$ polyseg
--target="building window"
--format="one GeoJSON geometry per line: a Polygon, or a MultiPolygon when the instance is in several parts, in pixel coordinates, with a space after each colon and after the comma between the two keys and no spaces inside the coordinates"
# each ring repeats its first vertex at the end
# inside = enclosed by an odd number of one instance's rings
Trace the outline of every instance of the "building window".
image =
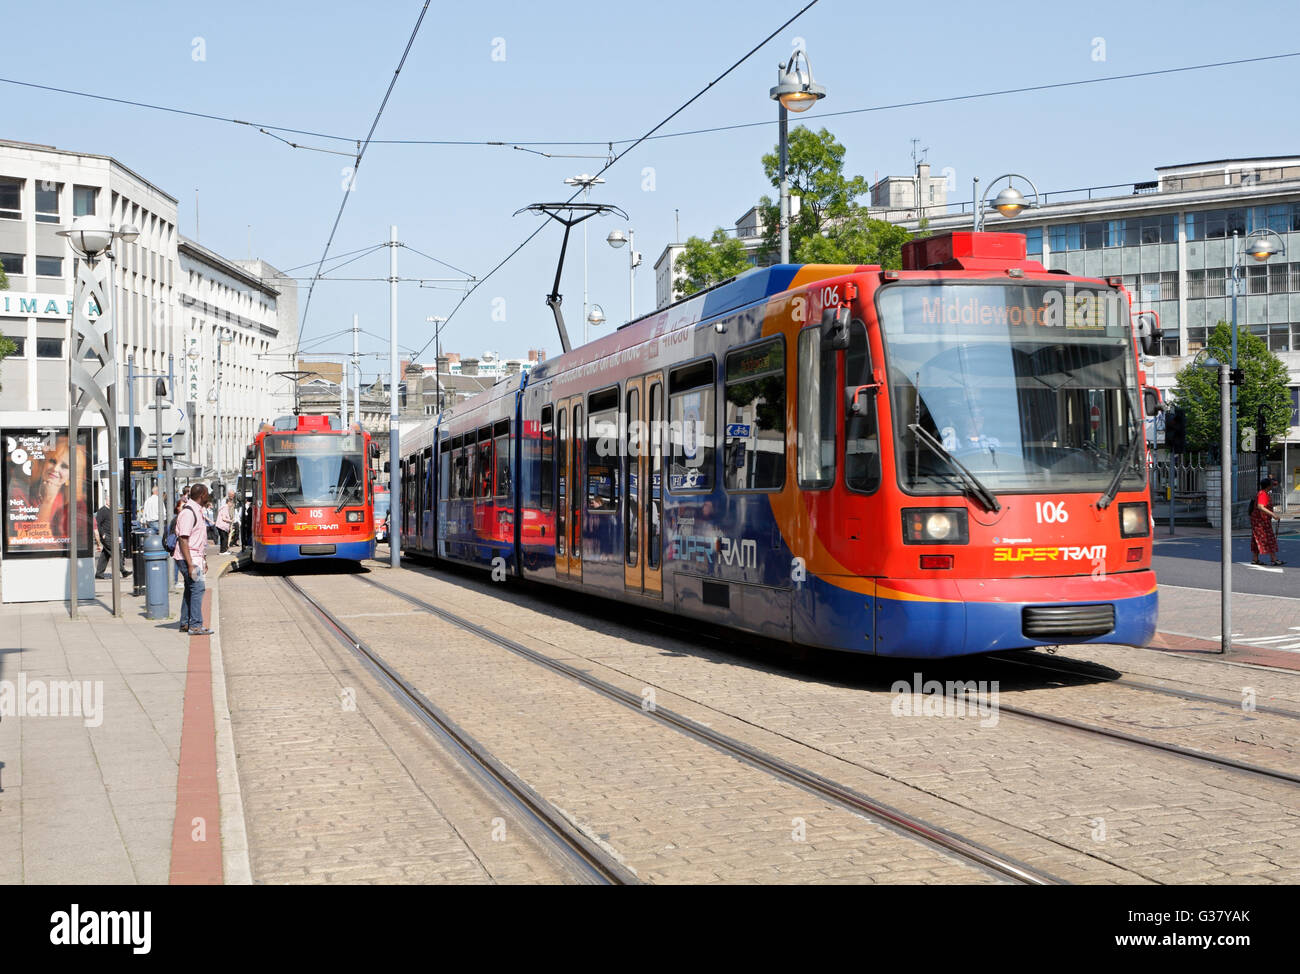
{"type": "Polygon", "coordinates": [[[65,341],[61,338],[42,338],[38,337],[36,343],[36,350],[37,358],[44,359],[62,359],[64,355],[63,348],[65,341]]]}
{"type": "Polygon", "coordinates": [[[1257,265],[1246,268],[1248,272],[1246,294],[1263,294],[1268,292],[1268,267],[1257,265]]]}
{"type": "Polygon", "coordinates": [[[38,255],[36,258],[36,276],[51,277],[61,277],[63,274],[62,257],[51,257],[38,255]]]}
{"type": "Polygon", "coordinates": [[[1176,271],[1163,271],[1160,275],[1161,296],[1163,300],[1176,300],[1178,297],[1178,284],[1176,271]]]}
{"type": "Polygon", "coordinates": [[[74,186],[73,201],[74,208],[73,216],[96,215],[98,188],[85,186],[74,186]]]}
{"type": "Polygon", "coordinates": [[[0,264],[7,275],[21,275],[25,273],[25,256],[21,254],[7,253],[0,253],[0,264]]]}
{"type": "Polygon", "coordinates": [[[1103,245],[1106,224],[1102,222],[1086,223],[1083,227],[1084,249],[1100,249],[1103,245]]]}
{"type": "Polygon", "coordinates": [[[1222,297],[1227,295],[1229,286],[1229,268],[1210,268],[1205,270],[1205,282],[1204,297],[1222,297]]]}
{"type": "Polygon", "coordinates": [[[1025,231],[1026,245],[1026,250],[1028,255],[1041,255],[1043,251],[1043,232],[1042,228],[1032,228],[1025,231]]]}
{"type": "Polygon", "coordinates": [[[1269,265],[1267,266],[1268,274],[1268,293],[1286,293],[1288,286],[1288,265],[1284,264],[1269,265]]]}
{"type": "Polygon", "coordinates": [[[25,357],[25,337],[21,336],[5,335],[4,337],[14,344],[16,350],[8,357],[15,358],[25,357]]]}
{"type": "Polygon", "coordinates": [[[0,219],[9,219],[16,220],[21,219],[21,202],[23,181],[14,179],[0,178],[0,219]]]}
{"type": "Polygon", "coordinates": [[[1111,247],[1124,246],[1126,239],[1125,231],[1126,227],[1125,221],[1121,220],[1112,220],[1105,223],[1105,235],[1104,246],[1111,247]]]}
{"type": "Polygon", "coordinates": [[[36,183],[35,204],[36,221],[46,223],[59,223],[59,198],[62,185],[43,180],[36,183]]]}
{"type": "Polygon", "coordinates": [[[1292,292],[1300,292],[1300,263],[1291,263],[1289,266],[1289,285],[1288,290],[1292,292]]]}
{"type": "Polygon", "coordinates": [[[1190,298],[1205,298],[1206,271],[1202,270],[1189,270],[1187,277],[1187,296],[1190,298]]]}

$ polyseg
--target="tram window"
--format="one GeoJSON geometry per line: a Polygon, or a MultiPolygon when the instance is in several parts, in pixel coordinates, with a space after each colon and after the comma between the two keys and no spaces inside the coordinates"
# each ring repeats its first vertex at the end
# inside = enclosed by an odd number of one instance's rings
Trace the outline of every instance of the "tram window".
{"type": "MultiPolygon", "coordinates": [[[[627,486],[627,503],[625,508],[624,525],[625,562],[628,567],[636,567],[638,563],[639,547],[639,523],[640,485],[638,476],[640,447],[634,451],[631,447],[634,439],[629,433],[629,448],[623,451],[625,478],[627,486]]],[[[624,417],[625,429],[634,430],[633,424],[640,421],[639,389],[632,388],[627,391],[624,417]]]]}
{"type": "Polygon", "coordinates": [[[771,341],[732,352],[726,357],[726,393],[724,463],[724,483],[728,490],[752,490],[779,489],[784,485],[785,462],[786,392],[784,342],[779,337],[771,341]]]}
{"type": "Polygon", "coordinates": [[[662,391],[662,382],[653,382],[648,395],[650,442],[649,440],[651,506],[649,513],[650,521],[647,539],[647,564],[650,569],[658,569],[660,564],[662,509],[662,440],[659,434],[663,414],[662,391]]]}
{"type": "Polygon", "coordinates": [[[567,408],[562,406],[559,411],[556,430],[559,443],[558,488],[558,501],[556,512],[555,543],[557,556],[566,556],[567,522],[567,480],[570,448],[567,430],[567,408]]]}
{"type": "Polygon", "coordinates": [[[861,321],[853,321],[850,331],[850,342],[845,361],[845,482],[850,489],[866,492],[874,491],[880,483],[881,469],[875,394],[871,390],[859,389],[873,382],[871,358],[866,329],[861,321]],[[860,414],[854,412],[852,405],[855,392],[858,396],[859,407],[867,410],[860,414]]]}
{"type": "Polygon", "coordinates": [[[804,328],[799,337],[798,364],[798,427],[797,431],[798,475],[799,486],[808,489],[828,488],[833,484],[835,476],[835,414],[836,358],[834,350],[822,344],[820,328],[804,328]]]}
{"type": "Polygon", "coordinates": [[[551,511],[553,506],[554,450],[553,421],[553,406],[547,405],[542,408],[540,428],[540,510],[551,511]]]}
{"type": "Polygon", "coordinates": [[[510,448],[508,435],[500,435],[495,438],[496,468],[496,497],[502,497],[508,494],[511,486],[510,467],[510,448]]]}
{"type": "Polygon", "coordinates": [[[669,486],[675,492],[712,490],[714,485],[715,449],[714,362],[709,360],[673,370],[670,374],[670,425],[671,451],[669,486]]]}
{"type": "Polygon", "coordinates": [[[615,511],[620,500],[619,461],[620,447],[617,415],[619,391],[617,386],[591,395],[588,401],[587,472],[587,507],[589,511],[611,513],[615,511]]]}
{"type": "Polygon", "coordinates": [[[484,427],[479,430],[479,441],[476,448],[474,475],[475,479],[475,487],[474,496],[479,499],[493,496],[492,481],[494,471],[493,446],[490,427],[484,427]]]}

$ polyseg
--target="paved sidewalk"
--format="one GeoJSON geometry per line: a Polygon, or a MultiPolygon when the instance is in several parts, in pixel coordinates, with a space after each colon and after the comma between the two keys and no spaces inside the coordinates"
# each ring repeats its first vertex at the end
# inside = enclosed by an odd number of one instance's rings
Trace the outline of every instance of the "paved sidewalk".
{"type": "MultiPolygon", "coordinates": [[[[1295,597],[1234,592],[1232,598],[1233,650],[1228,659],[1239,662],[1300,670],[1300,568],[1296,568],[1295,597]]],[[[1162,584],[1159,588],[1158,635],[1151,648],[1208,656],[1217,656],[1221,643],[1221,604],[1219,591],[1162,584]]],[[[1219,528],[1178,525],[1174,536],[1166,534],[1166,528],[1158,524],[1154,538],[1157,555],[1162,542],[1191,538],[1220,538],[1219,528]]],[[[1279,525],[1278,532],[1283,554],[1290,560],[1295,548],[1294,541],[1300,534],[1300,524],[1292,514],[1279,525]]],[[[1249,538],[1249,529],[1233,530],[1233,538],[1249,538]]]]}
{"type": "MultiPolygon", "coordinates": [[[[192,880],[192,873],[173,877],[173,831],[180,828],[177,798],[187,677],[192,679],[192,643],[208,642],[178,633],[179,592],[170,591],[170,620],[145,619],[145,598],[131,596],[131,579],[123,579],[122,618],[112,617],[110,580],[96,580],[96,601],[80,603],[77,620],[69,619],[66,602],[0,604],[0,810],[0,883],[73,884],[156,884],[192,880]]],[[[208,603],[214,601],[217,578],[227,556],[212,555],[208,603]]],[[[216,815],[206,826],[208,840],[220,846],[220,821],[216,815]]],[[[182,793],[191,784],[182,777],[182,793]]]]}

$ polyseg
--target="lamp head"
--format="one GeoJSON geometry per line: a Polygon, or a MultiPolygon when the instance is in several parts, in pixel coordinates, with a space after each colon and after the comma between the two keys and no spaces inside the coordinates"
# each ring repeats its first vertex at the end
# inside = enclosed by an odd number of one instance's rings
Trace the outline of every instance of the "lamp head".
{"type": "Polygon", "coordinates": [[[1209,370],[1216,371],[1222,367],[1222,363],[1214,356],[1208,348],[1204,348],[1197,352],[1193,362],[1194,367],[1209,370]]]}
{"type": "Polygon", "coordinates": [[[599,326],[605,322],[606,316],[599,304],[593,304],[590,309],[587,318],[588,323],[594,326],[599,326]]]}
{"type": "Polygon", "coordinates": [[[58,235],[65,237],[76,254],[85,259],[95,259],[105,252],[111,244],[114,234],[108,224],[98,217],[86,215],[77,218],[70,229],[58,231],[58,235]]]}
{"type": "Polygon", "coordinates": [[[1279,247],[1268,236],[1261,236],[1250,240],[1247,244],[1246,252],[1253,258],[1261,263],[1266,261],[1272,256],[1279,253],[1279,247]]]}
{"type": "Polygon", "coordinates": [[[1021,192],[1009,185],[998,193],[993,204],[995,209],[1005,217],[1014,218],[1030,205],[1021,192]]]}
{"type": "Polygon", "coordinates": [[[616,229],[610,232],[607,237],[607,243],[612,247],[616,249],[620,248],[628,242],[627,236],[620,230],[616,229]]]}
{"type": "Polygon", "coordinates": [[[134,243],[138,237],[140,232],[138,228],[133,224],[125,224],[116,231],[116,235],[126,243],[134,243]]]}
{"type": "Polygon", "coordinates": [[[825,88],[813,81],[811,69],[806,53],[801,49],[794,52],[786,64],[778,67],[778,84],[770,90],[770,97],[780,102],[788,111],[798,113],[805,111],[826,95],[825,88]]]}

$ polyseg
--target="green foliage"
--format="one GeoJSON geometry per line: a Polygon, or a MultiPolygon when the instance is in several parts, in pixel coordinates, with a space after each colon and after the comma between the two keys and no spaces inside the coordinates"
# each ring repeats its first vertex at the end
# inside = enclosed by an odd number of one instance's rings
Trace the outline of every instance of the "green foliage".
{"type": "MultiPolygon", "coordinates": [[[[815,133],[800,125],[788,134],[788,177],[792,196],[799,196],[799,213],[791,219],[789,230],[791,260],[800,263],[858,263],[879,264],[888,269],[901,267],[901,245],[911,237],[905,229],[868,217],[865,209],[855,201],[870,189],[864,177],[843,174],[845,149],[825,127],[815,133]]],[[[766,230],[765,249],[773,255],[779,253],[779,202],[765,196],[760,201],[760,210],[766,230]]],[[[762,157],[763,170],[773,186],[779,187],[779,145],[775,151],[762,157]]]]}
{"type": "Polygon", "coordinates": [[[9,290],[9,284],[7,276],[1,264],[0,267],[0,290],[9,290]]]}
{"type": "Polygon", "coordinates": [[[743,243],[735,237],[729,237],[720,226],[713,233],[711,239],[707,241],[699,237],[691,237],[686,241],[684,251],[678,255],[674,263],[675,280],[674,287],[685,297],[750,269],[751,265],[743,243]]]}
{"type": "MultiPolygon", "coordinates": [[[[1263,340],[1239,325],[1238,332],[1238,365],[1243,371],[1243,382],[1238,388],[1238,438],[1242,429],[1255,426],[1258,412],[1262,409],[1266,418],[1266,432],[1273,437],[1284,435],[1289,429],[1291,410],[1288,370],[1279,358],[1269,350],[1263,340]]],[[[1189,365],[1178,373],[1174,393],[1176,403],[1186,411],[1188,448],[1192,451],[1205,451],[1218,446],[1220,439],[1220,400],[1218,372],[1189,365]]],[[[1208,337],[1207,348],[1220,361],[1229,361],[1231,353],[1231,328],[1227,322],[1220,321],[1208,337]]]]}

